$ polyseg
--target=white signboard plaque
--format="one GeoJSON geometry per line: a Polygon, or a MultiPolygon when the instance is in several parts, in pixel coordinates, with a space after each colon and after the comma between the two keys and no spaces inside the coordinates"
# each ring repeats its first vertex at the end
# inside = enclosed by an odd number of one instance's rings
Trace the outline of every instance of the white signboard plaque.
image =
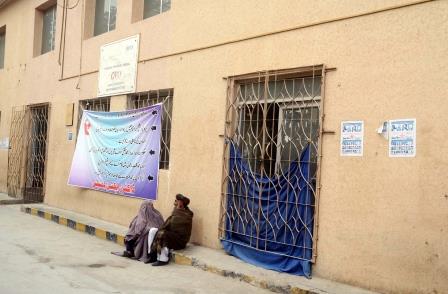
{"type": "Polygon", "coordinates": [[[1,138],[0,141],[0,149],[9,149],[10,145],[9,141],[9,137],[4,137],[6,138],[1,138]]]}
{"type": "Polygon", "coordinates": [[[120,40],[101,46],[100,51],[100,64],[98,86],[98,97],[117,95],[136,92],[136,85],[137,69],[139,49],[139,35],[120,40]]]}

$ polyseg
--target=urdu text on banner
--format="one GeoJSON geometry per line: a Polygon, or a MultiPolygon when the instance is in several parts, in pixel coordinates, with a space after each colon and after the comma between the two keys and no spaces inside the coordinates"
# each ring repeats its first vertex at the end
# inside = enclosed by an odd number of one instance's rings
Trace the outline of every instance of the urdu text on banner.
{"type": "Polygon", "coordinates": [[[162,115],[161,104],[144,108],[121,112],[104,112],[84,111],[80,124],[79,133],[68,182],[69,185],[92,189],[110,193],[139,198],[150,199],[157,199],[157,192],[160,150],[161,120],[162,115]]]}

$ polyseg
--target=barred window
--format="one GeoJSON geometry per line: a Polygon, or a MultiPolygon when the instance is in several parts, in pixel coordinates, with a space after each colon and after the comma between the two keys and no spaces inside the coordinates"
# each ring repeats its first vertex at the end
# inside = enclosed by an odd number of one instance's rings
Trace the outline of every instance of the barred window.
{"type": "Polygon", "coordinates": [[[82,118],[83,112],[85,110],[97,111],[108,112],[110,111],[110,97],[101,97],[103,98],[88,99],[79,101],[77,127],[79,132],[80,123],[82,118]]]}
{"type": "Polygon", "coordinates": [[[173,99],[173,89],[166,89],[164,90],[159,90],[144,92],[132,95],[128,97],[128,109],[138,109],[143,107],[150,106],[155,104],[162,103],[163,112],[162,121],[161,144],[159,169],[169,169],[170,148],[171,130],[172,115],[173,99]]]}
{"type": "Polygon", "coordinates": [[[225,132],[224,172],[222,186],[220,232],[220,238],[225,241],[243,245],[250,248],[292,258],[314,262],[316,254],[317,222],[314,218],[319,190],[319,176],[322,112],[324,67],[320,65],[307,67],[255,73],[228,78],[228,93],[225,132]]]}
{"type": "Polygon", "coordinates": [[[311,77],[289,77],[284,79],[277,77],[264,78],[260,81],[242,81],[237,84],[236,95],[237,100],[234,105],[239,117],[238,127],[235,133],[235,140],[253,170],[258,173],[264,172],[268,176],[280,175],[283,170],[289,166],[291,162],[299,158],[304,147],[311,143],[311,166],[313,175],[315,173],[317,161],[317,143],[319,131],[319,109],[321,79],[320,75],[311,77]]]}

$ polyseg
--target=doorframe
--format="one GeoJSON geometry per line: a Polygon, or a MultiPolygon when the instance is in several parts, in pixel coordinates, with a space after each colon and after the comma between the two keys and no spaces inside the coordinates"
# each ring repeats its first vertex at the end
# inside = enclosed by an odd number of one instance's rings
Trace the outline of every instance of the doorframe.
{"type": "MultiPolygon", "coordinates": [[[[24,201],[25,202],[43,202],[45,198],[47,176],[49,147],[49,139],[51,112],[51,102],[45,102],[43,103],[38,103],[19,106],[13,106],[12,113],[14,113],[15,109],[22,108],[23,114],[22,131],[23,137],[18,145],[22,145],[21,157],[18,163],[18,173],[20,176],[17,187],[10,187],[9,181],[11,169],[11,159],[10,155],[11,149],[8,150],[8,165],[7,188],[8,192],[13,188],[17,191],[15,197],[24,201]],[[28,165],[30,158],[30,149],[32,127],[31,112],[33,108],[39,108],[42,107],[46,107],[47,109],[45,143],[44,164],[42,184],[42,191],[37,200],[26,199],[27,195],[28,165]]],[[[10,138],[13,131],[12,126],[13,121],[11,119],[10,126],[10,138]]]]}
{"type": "MultiPolygon", "coordinates": [[[[49,102],[46,102],[42,103],[30,104],[26,106],[30,114],[29,131],[32,131],[31,127],[32,129],[31,113],[33,109],[42,108],[46,107],[47,109],[47,121],[46,125],[47,125],[46,131],[45,142],[44,168],[42,176],[43,177],[42,184],[42,195],[40,195],[41,199],[40,200],[42,201],[35,201],[38,202],[44,202],[46,191],[47,172],[48,168],[48,157],[49,141],[50,123],[51,103],[49,102]]],[[[28,152],[27,157],[27,162],[29,159],[30,154],[29,153],[28,152]]],[[[27,147],[29,148],[29,144],[32,142],[31,141],[27,142],[28,146],[27,147]]],[[[26,180],[25,182],[25,192],[26,190],[26,180]]],[[[27,151],[29,152],[29,149],[27,151]]]]}

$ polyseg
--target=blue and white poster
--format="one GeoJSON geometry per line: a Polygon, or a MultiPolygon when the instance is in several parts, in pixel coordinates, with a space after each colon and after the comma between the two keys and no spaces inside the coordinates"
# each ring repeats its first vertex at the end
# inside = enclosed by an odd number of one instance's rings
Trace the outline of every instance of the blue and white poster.
{"type": "Polygon", "coordinates": [[[395,120],[389,120],[389,157],[415,157],[416,153],[416,119],[399,119],[395,120]]]}
{"type": "Polygon", "coordinates": [[[162,112],[160,103],[146,108],[121,112],[104,112],[84,111],[80,124],[79,133],[68,182],[69,185],[102,191],[114,194],[147,199],[157,199],[157,194],[160,148],[161,122],[162,112]]]}
{"type": "Polygon", "coordinates": [[[364,121],[341,121],[341,135],[340,156],[363,156],[363,147],[364,125],[364,121]]]}

